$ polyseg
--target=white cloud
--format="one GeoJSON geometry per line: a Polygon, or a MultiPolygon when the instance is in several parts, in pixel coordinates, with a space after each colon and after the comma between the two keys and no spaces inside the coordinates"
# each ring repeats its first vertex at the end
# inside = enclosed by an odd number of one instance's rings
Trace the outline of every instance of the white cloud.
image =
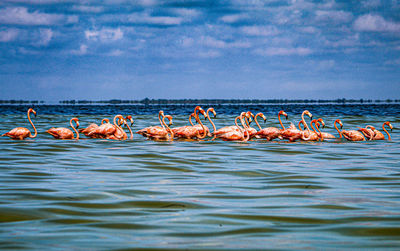
{"type": "Polygon", "coordinates": [[[359,34],[354,34],[354,35],[347,37],[346,37],[339,39],[337,38],[332,41],[326,40],[325,43],[327,46],[336,47],[348,47],[355,46],[359,44],[359,34]]]}
{"type": "Polygon", "coordinates": [[[67,16],[59,14],[51,14],[41,13],[37,11],[29,12],[27,8],[23,7],[8,7],[0,10],[0,23],[8,24],[27,25],[56,25],[66,23],[74,23],[78,21],[78,16],[67,16]]]}
{"type": "Polygon", "coordinates": [[[361,2],[362,6],[365,8],[370,9],[379,7],[381,5],[381,1],[379,0],[365,0],[361,2]]]}
{"type": "Polygon", "coordinates": [[[255,51],[257,54],[265,56],[286,56],[295,55],[304,56],[308,55],[312,53],[312,50],[308,48],[300,47],[292,47],[288,48],[278,47],[270,47],[272,48],[263,49],[259,49],[255,51]]]}
{"type": "Polygon", "coordinates": [[[109,42],[116,41],[122,39],[124,35],[123,31],[119,28],[115,29],[108,28],[104,28],[100,30],[86,30],[85,32],[85,36],[87,40],[98,41],[105,42],[109,42]]]}
{"type": "Polygon", "coordinates": [[[8,42],[16,40],[19,34],[19,30],[14,28],[12,28],[8,29],[0,30],[0,42],[8,42]]]}
{"type": "Polygon", "coordinates": [[[241,31],[245,34],[255,36],[270,36],[275,35],[279,33],[278,29],[274,26],[245,26],[241,28],[241,31]]]}
{"type": "Polygon", "coordinates": [[[235,14],[231,15],[226,15],[221,17],[220,20],[226,23],[235,23],[237,22],[248,18],[248,15],[244,14],[235,14]]]}
{"type": "Polygon", "coordinates": [[[200,43],[203,45],[210,47],[222,49],[227,48],[247,48],[251,47],[251,44],[247,42],[238,41],[232,42],[228,42],[221,40],[219,40],[209,36],[202,36],[200,39],[200,43]]]}
{"type": "Polygon", "coordinates": [[[221,56],[221,53],[218,51],[214,50],[211,50],[207,51],[200,51],[198,52],[198,56],[201,58],[216,58],[221,56]]]}
{"type": "Polygon", "coordinates": [[[94,13],[99,13],[104,11],[104,7],[102,6],[96,6],[80,5],[74,5],[72,8],[72,10],[83,12],[94,13]]]}
{"type": "Polygon", "coordinates": [[[329,11],[317,10],[316,13],[316,20],[319,21],[330,22],[339,23],[343,23],[350,22],[353,18],[353,14],[349,12],[341,11],[329,11]]]}
{"type": "Polygon", "coordinates": [[[189,19],[195,18],[201,15],[202,13],[199,11],[194,9],[182,8],[171,9],[172,12],[178,15],[186,18],[189,19]]]}
{"type": "Polygon", "coordinates": [[[51,40],[53,36],[53,31],[50,29],[39,29],[38,37],[39,37],[37,41],[34,44],[34,45],[39,46],[47,46],[51,40]]]}
{"type": "Polygon", "coordinates": [[[315,34],[313,33],[317,33],[320,31],[314,27],[310,26],[305,26],[307,27],[303,27],[299,28],[300,31],[304,33],[315,34]]]}
{"type": "Polygon", "coordinates": [[[185,21],[182,17],[164,16],[151,16],[147,13],[134,13],[129,15],[128,14],[127,20],[128,22],[135,23],[149,24],[160,25],[179,25],[185,21]]]}
{"type": "Polygon", "coordinates": [[[389,21],[387,21],[382,17],[378,15],[367,14],[357,18],[353,26],[357,31],[364,31],[385,32],[400,32],[400,23],[393,22],[389,21]]]}
{"type": "Polygon", "coordinates": [[[83,55],[87,54],[88,46],[83,44],[81,44],[78,50],[72,50],[71,53],[75,55],[83,55]]]}
{"type": "Polygon", "coordinates": [[[116,50],[113,50],[106,55],[111,56],[121,56],[123,53],[124,52],[119,49],[114,49],[116,50]]]}

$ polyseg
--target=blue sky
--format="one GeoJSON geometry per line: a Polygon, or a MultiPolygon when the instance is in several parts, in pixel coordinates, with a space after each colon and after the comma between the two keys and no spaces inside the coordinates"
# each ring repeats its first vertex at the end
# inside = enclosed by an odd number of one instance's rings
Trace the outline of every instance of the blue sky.
{"type": "Polygon", "coordinates": [[[86,0],[1,0],[0,8],[0,99],[36,99],[50,101],[69,99],[98,99],[187,98],[255,98],[259,99],[294,98],[326,99],[335,98],[399,98],[400,90],[400,0],[326,1],[291,0],[232,0],[210,1],[106,0],[102,1],[86,0]]]}

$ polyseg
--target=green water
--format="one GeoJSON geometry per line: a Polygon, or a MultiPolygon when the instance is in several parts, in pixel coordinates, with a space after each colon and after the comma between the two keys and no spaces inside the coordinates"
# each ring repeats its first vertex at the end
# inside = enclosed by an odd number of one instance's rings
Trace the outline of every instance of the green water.
{"type": "MultiPolygon", "coordinates": [[[[333,141],[329,142],[300,142],[290,143],[282,141],[268,142],[260,140],[243,143],[218,141],[190,141],[154,142],[137,135],[133,139],[122,142],[90,139],[62,141],[54,139],[43,131],[53,126],[68,127],[69,115],[42,115],[34,120],[39,132],[38,138],[15,142],[5,137],[0,138],[0,249],[13,249],[108,250],[138,248],[181,249],[249,249],[385,249],[399,250],[400,246],[400,130],[393,130],[392,141],[358,142],[333,141]]],[[[355,129],[358,125],[373,124],[378,126],[389,119],[395,127],[400,124],[400,116],[341,116],[346,129],[355,129]]],[[[0,115],[1,134],[17,126],[28,126],[24,114],[0,115]]],[[[135,115],[134,130],[158,123],[155,115],[135,115]]],[[[99,115],[80,115],[81,127],[105,117],[99,115]]],[[[217,126],[231,125],[234,115],[227,115],[216,118],[217,126]]],[[[336,135],[331,124],[337,116],[322,116],[329,127],[326,131],[336,135]]],[[[174,116],[175,126],[186,124],[187,116],[174,116]]],[[[269,118],[265,126],[278,126],[275,118],[269,118]]]]}

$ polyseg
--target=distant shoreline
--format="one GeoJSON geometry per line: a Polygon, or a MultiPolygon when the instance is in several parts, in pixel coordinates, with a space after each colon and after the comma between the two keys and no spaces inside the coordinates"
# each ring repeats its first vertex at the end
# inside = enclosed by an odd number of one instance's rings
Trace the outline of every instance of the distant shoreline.
{"type": "Polygon", "coordinates": [[[93,100],[64,100],[56,102],[50,102],[34,100],[33,101],[23,100],[0,100],[0,105],[31,105],[29,104],[38,105],[107,105],[111,104],[116,105],[165,105],[186,104],[190,105],[201,104],[364,104],[362,103],[371,104],[382,104],[400,103],[400,99],[386,99],[382,100],[374,99],[335,99],[331,100],[321,99],[268,99],[264,100],[260,99],[150,99],[146,98],[141,100],[122,100],[116,99],[91,101],[93,100]]]}

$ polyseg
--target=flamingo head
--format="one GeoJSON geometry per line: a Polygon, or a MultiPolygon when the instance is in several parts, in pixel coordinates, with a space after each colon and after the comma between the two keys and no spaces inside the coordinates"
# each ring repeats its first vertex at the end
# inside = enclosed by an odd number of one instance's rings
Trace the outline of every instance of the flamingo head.
{"type": "Polygon", "coordinates": [[[266,120],[266,117],[263,113],[259,112],[261,113],[256,114],[262,117],[264,121],[265,124],[266,120]]]}
{"type": "Polygon", "coordinates": [[[36,118],[37,114],[36,112],[33,108],[29,108],[28,111],[28,113],[32,112],[35,116],[36,118]]]}
{"type": "Polygon", "coordinates": [[[341,130],[343,128],[343,124],[340,119],[336,119],[334,123],[339,123],[341,130]]]}
{"type": "Polygon", "coordinates": [[[322,118],[320,118],[316,121],[319,122],[318,125],[320,123],[324,129],[325,127],[325,123],[322,118]]]}
{"type": "Polygon", "coordinates": [[[307,110],[306,110],[302,113],[310,117],[312,121],[313,117],[312,114],[307,110]]]}
{"type": "Polygon", "coordinates": [[[386,125],[384,124],[388,125],[391,131],[393,130],[393,128],[392,124],[388,121],[383,124],[386,125]]]}
{"type": "Polygon", "coordinates": [[[103,120],[102,118],[101,124],[108,123],[109,123],[109,119],[105,118],[103,120]]]}
{"type": "Polygon", "coordinates": [[[75,121],[76,125],[76,128],[80,127],[79,126],[79,119],[75,117],[76,118],[72,118],[71,120],[72,121],[70,122],[75,121]]]}
{"type": "Polygon", "coordinates": [[[207,117],[207,115],[205,111],[200,107],[198,108],[200,109],[198,109],[200,113],[204,116],[204,119],[208,118],[207,117]]]}
{"type": "Polygon", "coordinates": [[[173,123],[172,120],[172,116],[170,115],[165,115],[165,119],[166,117],[169,121],[168,127],[169,125],[170,127],[173,123]]]}
{"type": "Polygon", "coordinates": [[[253,113],[249,111],[245,113],[247,114],[253,118],[255,117],[253,113]]]}
{"type": "Polygon", "coordinates": [[[159,116],[164,117],[164,114],[163,110],[160,110],[159,112],[159,116]]]}
{"type": "Polygon", "coordinates": [[[131,122],[131,126],[132,126],[134,122],[133,119],[131,115],[127,115],[129,116],[126,116],[125,120],[126,118],[126,120],[131,122]]]}
{"type": "Polygon", "coordinates": [[[285,117],[287,121],[288,117],[287,113],[282,110],[281,110],[278,115],[282,115],[285,116],[285,117]]]}
{"type": "Polygon", "coordinates": [[[214,107],[213,109],[212,107],[208,109],[207,112],[212,112],[214,116],[215,119],[217,115],[217,114],[214,109],[214,107]]]}

